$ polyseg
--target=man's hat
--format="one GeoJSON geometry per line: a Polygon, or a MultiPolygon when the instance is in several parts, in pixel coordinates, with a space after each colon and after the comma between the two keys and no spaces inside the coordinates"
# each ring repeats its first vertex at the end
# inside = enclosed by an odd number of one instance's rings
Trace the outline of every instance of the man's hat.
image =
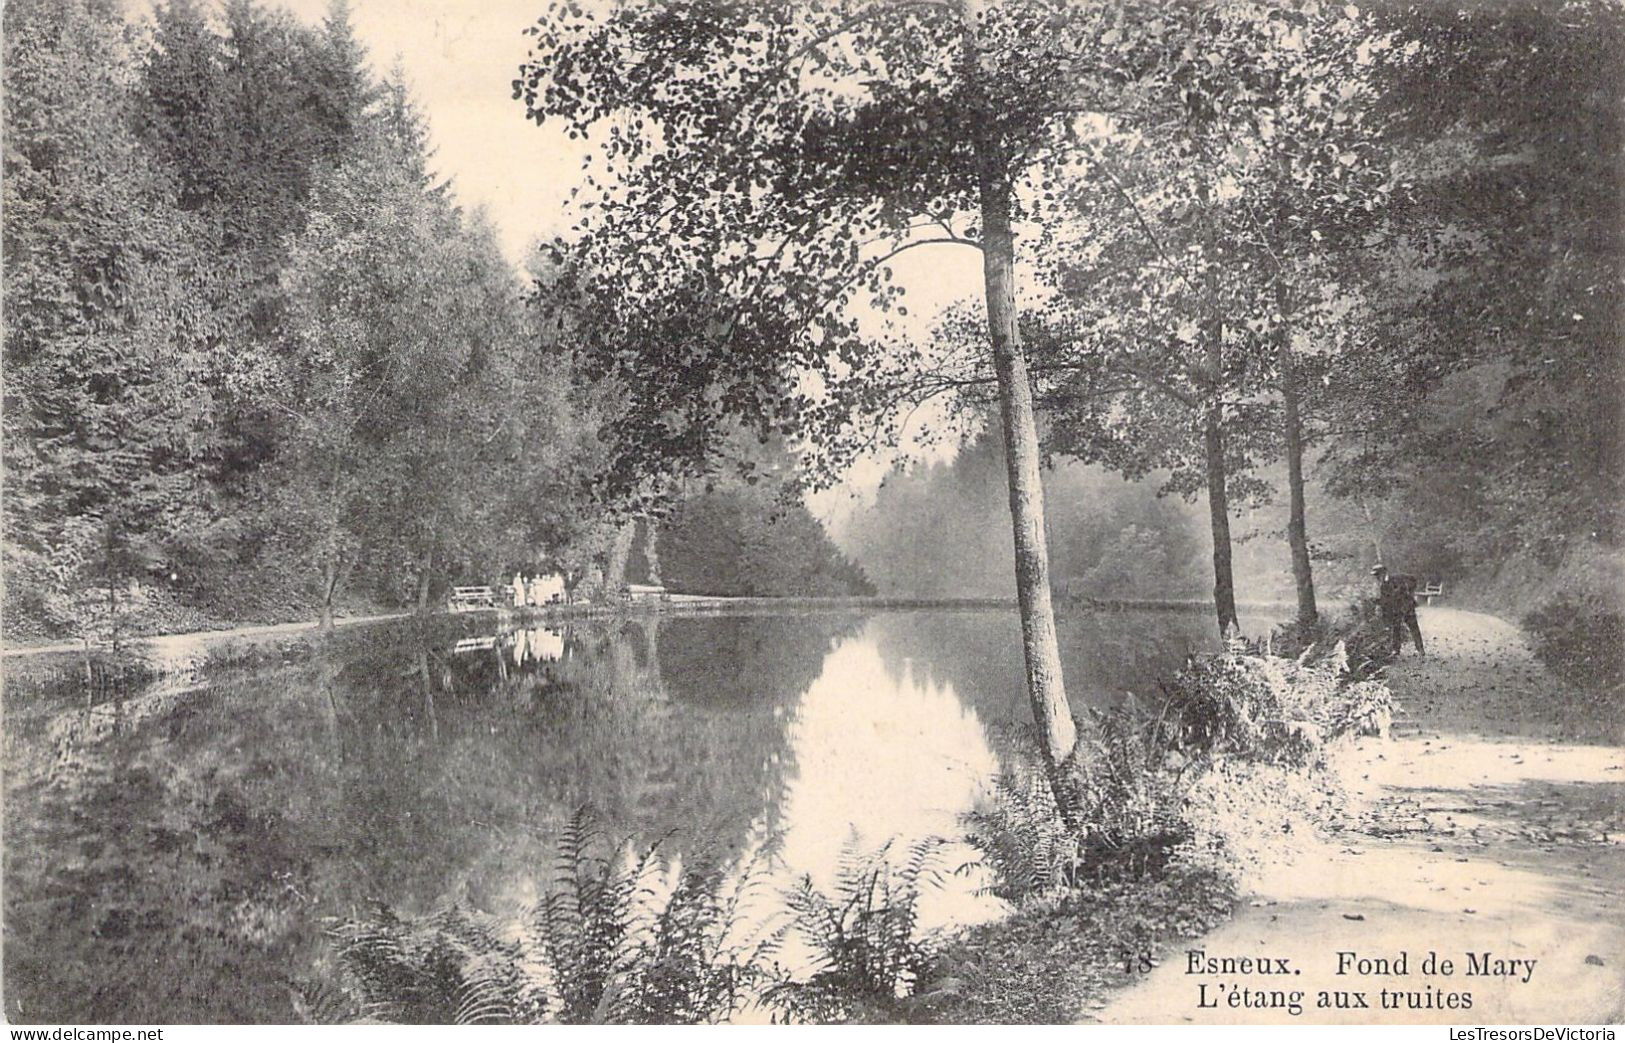
{"type": "Polygon", "coordinates": [[[1371,570],[1371,574],[1375,575],[1387,572],[1385,565],[1377,564],[1371,570]]]}

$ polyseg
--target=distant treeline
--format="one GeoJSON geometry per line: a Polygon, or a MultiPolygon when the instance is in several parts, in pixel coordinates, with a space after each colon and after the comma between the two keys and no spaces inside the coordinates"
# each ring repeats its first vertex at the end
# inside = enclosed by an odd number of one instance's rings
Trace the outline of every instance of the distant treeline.
{"type": "Polygon", "coordinates": [[[876,593],[867,575],[832,543],[820,522],[802,506],[775,504],[765,492],[745,486],[702,494],[683,501],[659,529],[660,578],[670,589],[687,593],[733,596],[844,596],[876,593]]]}
{"type": "MultiPolygon", "coordinates": [[[[102,0],[19,0],[5,5],[5,621],[9,633],[80,633],[121,596],[165,617],[144,625],[285,617],[345,602],[430,604],[450,582],[482,582],[515,567],[559,569],[578,577],[613,565],[615,539],[636,503],[603,493],[604,425],[616,393],[609,382],[587,379],[572,352],[571,326],[593,303],[549,293],[548,266],[538,253],[529,287],[503,256],[482,216],[463,211],[431,171],[425,126],[396,73],[380,81],[369,72],[342,0],[314,27],[253,0],[228,0],[222,11],[186,0],[159,3],[150,22],[131,23],[119,4],[102,0]]],[[[823,536],[803,524],[786,539],[804,548],[823,536]]]]}
{"type": "MultiPolygon", "coordinates": [[[[1014,596],[1013,558],[1007,513],[1003,452],[995,432],[968,442],[953,461],[899,468],[885,478],[872,505],[858,512],[840,532],[840,544],[859,562],[883,594],[921,597],[1014,596]]],[[[1045,472],[1049,544],[1057,593],[1093,597],[1203,597],[1211,583],[1204,520],[1200,510],[1175,498],[1158,498],[1154,484],[1130,482],[1100,469],[1073,463],[1045,472]]]]}

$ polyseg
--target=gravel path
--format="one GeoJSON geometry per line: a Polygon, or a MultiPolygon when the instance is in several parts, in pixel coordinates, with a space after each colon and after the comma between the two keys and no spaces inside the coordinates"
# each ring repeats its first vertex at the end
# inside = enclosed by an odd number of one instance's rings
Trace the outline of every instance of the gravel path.
{"type": "MultiPolygon", "coordinates": [[[[231,639],[276,636],[318,630],[318,621],[298,622],[245,626],[227,629],[133,638],[127,640],[128,646],[150,650],[159,659],[171,658],[209,644],[231,639]]],[[[0,657],[17,657],[81,652],[83,642],[69,641],[34,645],[12,645],[0,648],[0,657]]],[[[334,625],[339,628],[405,618],[409,618],[408,612],[337,618],[334,625]]]]}

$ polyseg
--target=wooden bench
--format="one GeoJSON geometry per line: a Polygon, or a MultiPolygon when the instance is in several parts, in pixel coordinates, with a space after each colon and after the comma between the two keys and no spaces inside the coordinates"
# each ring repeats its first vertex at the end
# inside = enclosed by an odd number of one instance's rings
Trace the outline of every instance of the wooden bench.
{"type": "Polygon", "coordinates": [[[490,586],[455,586],[449,600],[453,611],[460,611],[478,608],[495,608],[495,592],[490,586]]]}
{"type": "Polygon", "coordinates": [[[1426,605],[1431,606],[1433,597],[1442,597],[1443,593],[1442,581],[1434,581],[1426,584],[1416,591],[1416,596],[1422,597],[1426,599],[1426,605]]]}

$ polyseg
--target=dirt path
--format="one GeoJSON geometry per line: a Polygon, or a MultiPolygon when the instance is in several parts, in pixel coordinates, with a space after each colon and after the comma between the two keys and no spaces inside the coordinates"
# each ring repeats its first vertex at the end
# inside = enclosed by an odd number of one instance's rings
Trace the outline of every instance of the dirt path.
{"type": "Polygon", "coordinates": [[[1416,659],[1410,648],[1388,675],[1407,716],[1391,741],[1364,741],[1349,762],[1351,787],[1371,809],[1366,823],[1256,880],[1254,899],[1233,921],[1173,953],[1138,983],[1086,1018],[1105,1023],[1615,1023],[1625,1020],[1625,748],[1564,738],[1587,733],[1552,697],[1561,684],[1534,661],[1517,629],[1499,618],[1437,607],[1420,614],[1430,657],[1416,659]],[[1194,949],[1211,958],[1285,959],[1287,974],[1267,974],[1193,964],[1194,949]],[[1316,1009],[1319,991],[1343,992],[1347,1008],[1316,1009]],[[1350,964],[1338,975],[1339,951],[1389,964],[1350,964]],[[1452,974],[1423,967],[1430,952],[1452,964],[1452,974]],[[1301,1014],[1290,1013],[1291,993],[1301,990],[1301,1014]],[[1397,997],[1383,1009],[1382,989],[1397,997]]]}
{"type": "MultiPolygon", "coordinates": [[[[159,658],[171,658],[210,643],[239,638],[267,637],[317,630],[319,621],[312,621],[246,626],[222,630],[201,631],[130,639],[129,645],[154,651],[159,658]]],[[[82,642],[69,641],[38,645],[7,646],[0,649],[0,657],[11,657],[71,653],[78,653],[83,647],[82,642]]],[[[408,612],[355,617],[343,617],[335,620],[336,628],[409,618],[408,612]]]]}

